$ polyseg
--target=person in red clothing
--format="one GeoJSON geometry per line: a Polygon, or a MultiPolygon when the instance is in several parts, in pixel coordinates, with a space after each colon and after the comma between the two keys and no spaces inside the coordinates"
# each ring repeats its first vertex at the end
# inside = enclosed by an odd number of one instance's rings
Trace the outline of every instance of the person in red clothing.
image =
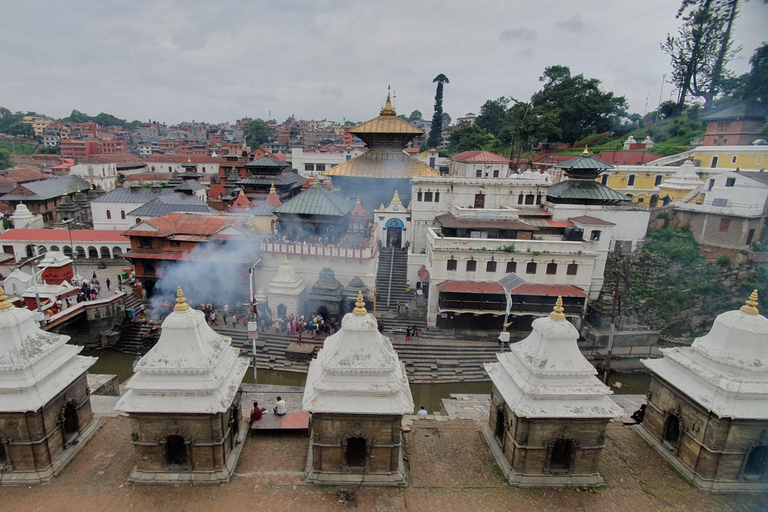
{"type": "Polygon", "coordinates": [[[254,422],[262,419],[265,409],[259,407],[258,402],[254,402],[250,415],[249,430],[253,436],[252,426],[254,422]]]}
{"type": "Polygon", "coordinates": [[[301,345],[302,343],[302,337],[300,331],[297,336],[297,345],[301,345]]]}

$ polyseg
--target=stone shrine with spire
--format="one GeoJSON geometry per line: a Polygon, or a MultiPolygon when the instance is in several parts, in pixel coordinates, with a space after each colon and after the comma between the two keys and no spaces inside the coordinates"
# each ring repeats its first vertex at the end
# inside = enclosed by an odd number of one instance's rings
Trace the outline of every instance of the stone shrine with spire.
{"type": "Polygon", "coordinates": [[[85,444],[103,422],[93,419],[86,371],[96,362],[96,358],[78,355],[82,347],[67,344],[69,337],[40,329],[30,310],[16,308],[9,301],[4,291],[0,287],[0,484],[24,485],[50,482],[85,444]]]}
{"type": "Polygon", "coordinates": [[[322,173],[332,177],[335,185],[341,189],[346,197],[351,200],[359,196],[364,209],[371,212],[380,204],[390,200],[397,190],[405,205],[410,204],[411,187],[410,179],[416,176],[439,176],[439,172],[404,152],[406,145],[417,136],[423,135],[424,131],[399,118],[388,93],[385,106],[381,110],[379,116],[348,130],[351,134],[363,140],[369,150],[322,173]]]}
{"type": "Polygon", "coordinates": [[[391,341],[378,332],[376,318],[365,310],[362,293],[358,293],[356,308],[344,317],[339,331],[325,340],[324,346],[309,366],[302,407],[312,415],[309,455],[307,465],[307,483],[327,485],[347,485],[352,484],[394,486],[406,486],[406,476],[403,463],[401,423],[403,415],[413,413],[414,406],[405,369],[392,345],[391,341]]]}
{"type": "Polygon", "coordinates": [[[296,274],[293,266],[287,256],[278,269],[277,274],[269,283],[267,291],[268,302],[272,311],[276,318],[281,318],[292,315],[297,318],[302,315],[304,311],[304,302],[306,291],[306,286],[301,279],[296,274]]]}
{"type": "Polygon", "coordinates": [[[497,355],[498,362],[485,364],[485,368],[493,384],[489,420],[483,432],[499,465],[511,485],[526,486],[578,485],[605,485],[598,469],[600,457],[605,444],[605,432],[608,422],[622,413],[622,409],[610,399],[611,390],[597,379],[595,367],[582,355],[577,343],[579,332],[563,315],[562,298],[559,297],[552,313],[533,322],[533,331],[527,338],[510,346],[510,352],[497,355]]]}
{"type": "Polygon", "coordinates": [[[175,309],[163,322],[161,335],[154,347],[135,364],[134,375],[124,386],[126,391],[114,409],[128,414],[131,420],[132,440],[136,454],[136,465],[128,481],[140,483],[218,483],[228,481],[233,473],[246,434],[240,411],[240,385],[248,366],[248,359],[239,357],[239,349],[231,347],[231,338],[219,334],[209,327],[202,311],[190,308],[178,287],[175,309]]]}
{"type": "Polygon", "coordinates": [[[324,316],[337,316],[341,314],[342,303],[344,298],[343,294],[344,288],[342,284],[336,279],[334,270],[329,267],[324,267],[319,274],[319,278],[311,288],[306,298],[305,307],[305,313],[309,315],[320,314],[324,316]]]}
{"type": "Polygon", "coordinates": [[[691,346],[662,349],[663,358],[643,360],[652,377],[644,419],[638,430],[672,465],[702,489],[718,491],[768,491],[768,318],[758,314],[756,290],[739,310],[725,312],[717,316],[709,333],[696,339],[691,346]]]}

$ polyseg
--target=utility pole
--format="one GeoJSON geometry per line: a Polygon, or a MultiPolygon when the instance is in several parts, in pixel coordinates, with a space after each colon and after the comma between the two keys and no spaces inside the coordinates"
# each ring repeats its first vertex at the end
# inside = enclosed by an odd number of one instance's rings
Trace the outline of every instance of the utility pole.
{"type": "Polygon", "coordinates": [[[661,91],[660,89],[659,104],[658,102],[656,117],[654,125],[658,124],[659,116],[660,106],[662,99],[663,90],[663,86],[665,81],[666,74],[662,74],[661,91]]]}
{"type": "Polygon", "coordinates": [[[618,291],[619,287],[619,281],[620,273],[616,272],[614,292],[612,304],[612,309],[611,322],[606,363],[604,373],[604,379],[603,381],[607,386],[610,372],[610,365],[614,341],[615,322],[618,304],[620,299],[618,291]]]}

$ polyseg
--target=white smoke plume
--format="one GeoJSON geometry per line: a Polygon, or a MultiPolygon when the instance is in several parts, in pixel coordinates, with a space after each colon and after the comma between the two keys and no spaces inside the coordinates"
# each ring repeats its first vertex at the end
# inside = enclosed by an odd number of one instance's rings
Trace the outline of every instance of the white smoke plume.
{"type": "MultiPolygon", "coordinates": [[[[159,316],[160,312],[157,308],[166,300],[173,306],[176,295],[177,287],[181,286],[188,303],[197,309],[203,303],[213,303],[218,309],[227,304],[232,308],[249,300],[248,272],[240,273],[256,262],[260,256],[257,242],[231,241],[214,241],[198,244],[194,250],[186,254],[182,260],[162,262],[162,277],[156,282],[151,299],[154,317],[159,316]]],[[[255,282],[254,291],[260,285],[255,282]]]]}

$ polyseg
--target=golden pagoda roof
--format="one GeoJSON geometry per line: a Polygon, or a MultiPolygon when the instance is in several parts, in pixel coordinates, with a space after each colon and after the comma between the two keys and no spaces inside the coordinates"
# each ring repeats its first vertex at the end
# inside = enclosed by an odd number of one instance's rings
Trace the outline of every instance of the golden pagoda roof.
{"type": "Polygon", "coordinates": [[[399,150],[386,151],[380,150],[374,150],[359,155],[324,172],[324,176],[343,176],[385,178],[411,178],[417,176],[441,176],[438,171],[399,150]]]}
{"type": "Polygon", "coordinates": [[[405,134],[420,135],[426,132],[397,117],[396,112],[391,103],[389,92],[388,93],[385,106],[381,110],[379,116],[355,127],[349,130],[352,135],[380,133],[385,134],[405,134]]]}

